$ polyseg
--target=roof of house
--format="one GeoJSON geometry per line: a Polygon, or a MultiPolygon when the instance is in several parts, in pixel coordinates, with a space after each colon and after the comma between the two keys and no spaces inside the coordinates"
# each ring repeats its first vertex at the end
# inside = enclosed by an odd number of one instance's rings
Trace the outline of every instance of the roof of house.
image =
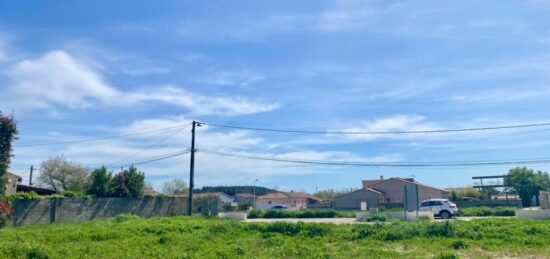
{"type": "Polygon", "coordinates": [[[339,195],[334,198],[337,198],[343,196],[344,196],[354,193],[367,190],[368,191],[370,191],[379,195],[382,195],[383,193],[379,191],[375,190],[371,188],[364,188],[360,189],[347,193],[339,195]]]}
{"type": "Polygon", "coordinates": [[[276,199],[295,198],[306,198],[316,200],[322,200],[309,194],[304,192],[298,192],[292,191],[290,192],[278,192],[272,193],[262,196],[258,197],[260,198],[269,199],[276,199]]]}
{"type": "Polygon", "coordinates": [[[55,190],[46,188],[21,184],[17,184],[16,189],[17,187],[16,192],[30,192],[32,191],[38,194],[39,195],[49,195],[58,193],[55,190]]]}
{"type": "Polygon", "coordinates": [[[367,186],[371,186],[377,183],[384,181],[385,180],[381,180],[378,179],[374,180],[364,180],[362,181],[363,185],[364,186],[369,187],[367,186]]]}
{"type": "Polygon", "coordinates": [[[380,181],[381,180],[377,180],[378,182],[367,187],[369,187],[374,189],[376,188],[375,186],[383,182],[390,181],[398,181],[410,184],[414,184],[419,186],[423,186],[425,187],[434,189],[439,190],[445,192],[449,192],[449,190],[447,190],[436,187],[425,185],[415,181],[410,181],[412,180],[408,178],[406,179],[395,177],[393,178],[391,178],[380,181]]]}
{"type": "Polygon", "coordinates": [[[392,179],[398,179],[405,180],[405,181],[417,183],[414,179],[415,178],[404,178],[394,177],[396,178],[383,179],[367,180],[363,180],[362,182],[364,187],[369,187],[379,183],[382,182],[392,179]]]}

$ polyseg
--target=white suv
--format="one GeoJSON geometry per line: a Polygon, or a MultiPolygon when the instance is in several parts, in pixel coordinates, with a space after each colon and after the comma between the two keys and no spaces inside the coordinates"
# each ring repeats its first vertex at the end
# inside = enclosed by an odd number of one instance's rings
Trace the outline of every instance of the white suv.
{"type": "Polygon", "coordinates": [[[427,199],[429,200],[424,200],[420,203],[419,208],[420,211],[432,211],[434,215],[440,217],[444,219],[447,219],[458,214],[458,209],[456,205],[447,199],[427,199]]]}

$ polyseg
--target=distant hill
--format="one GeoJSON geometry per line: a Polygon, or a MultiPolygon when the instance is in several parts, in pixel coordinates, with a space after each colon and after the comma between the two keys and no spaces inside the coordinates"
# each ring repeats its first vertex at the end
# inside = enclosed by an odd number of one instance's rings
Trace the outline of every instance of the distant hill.
{"type": "MultiPolygon", "coordinates": [[[[229,195],[241,194],[242,193],[254,194],[254,186],[205,186],[200,189],[195,189],[194,191],[195,193],[216,192],[223,192],[229,195]]],[[[261,196],[270,193],[276,192],[276,190],[264,187],[258,186],[255,187],[255,192],[257,196],[261,196]]]]}

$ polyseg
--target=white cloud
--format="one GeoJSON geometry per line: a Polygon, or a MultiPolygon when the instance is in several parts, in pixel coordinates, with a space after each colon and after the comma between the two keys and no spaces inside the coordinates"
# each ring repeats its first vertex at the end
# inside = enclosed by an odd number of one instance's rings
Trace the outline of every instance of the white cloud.
{"type": "Polygon", "coordinates": [[[199,78],[199,81],[209,84],[225,86],[238,86],[245,87],[265,79],[264,75],[246,70],[240,71],[211,71],[199,78]]]}
{"type": "Polygon", "coordinates": [[[13,82],[11,89],[12,94],[11,98],[22,97],[20,100],[26,100],[28,104],[37,108],[48,108],[53,104],[62,105],[71,108],[87,108],[99,104],[105,103],[105,101],[114,99],[120,95],[120,93],[104,81],[102,77],[86,65],[78,61],[63,51],[50,51],[38,59],[21,61],[12,67],[7,73],[13,82]]]}
{"type": "Polygon", "coordinates": [[[7,60],[8,59],[7,55],[5,51],[5,45],[7,44],[3,43],[2,39],[0,39],[0,62],[3,62],[7,60]]]}
{"type": "Polygon", "coordinates": [[[273,103],[264,103],[260,101],[254,101],[247,98],[241,97],[213,96],[207,96],[195,93],[173,86],[165,86],[154,90],[129,93],[124,102],[131,103],[138,103],[146,101],[153,101],[180,106],[189,109],[193,115],[208,115],[213,114],[233,116],[257,113],[271,111],[279,108],[279,104],[273,103]]]}
{"type": "MultiPolygon", "coordinates": [[[[427,122],[425,116],[414,115],[400,114],[383,118],[379,118],[372,120],[363,120],[358,126],[347,128],[343,131],[350,132],[378,132],[401,131],[412,131],[435,130],[440,128],[432,123],[427,122]]],[[[346,136],[350,139],[369,140],[383,138],[392,138],[411,137],[412,135],[403,136],[387,135],[365,135],[355,134],[346,136]]],[[[412,137],[418,137],[417,135],[412,137]]]]}
{"type": "MultiPolygon", "coordinates": [[[[157,102],[161,104],[168,104],[187,108],[192,114],[199,115],[213,115],[211,114],[234,116],[269,111],[279,108],[278,104],[268,103],[237,96],[227,96],[205,95],[189,91],[177,86],[165,86],[152,88],[139,91],[122,91],[108,84],[101,73],[86,63],[79,60],[65,51],[57,50],[51,51],[36,59],[29,59],[21,61],[11,67],[6,74],[12,83],[2,97],[4,105],[8,104],[23,109],[48,109],[52,112],[59,113],[55,108],[62,107],[73,109],[79,109],[110,106],[131,106],[146,102],[157,102]],[[19,100],[25,100],[24,106],[19,100]]],[[[260,79],[256,77],[247,79],[241,83],[247,84],[260,79]]],[[[145,71],[149,73],[156,71],[145,71]]]]}

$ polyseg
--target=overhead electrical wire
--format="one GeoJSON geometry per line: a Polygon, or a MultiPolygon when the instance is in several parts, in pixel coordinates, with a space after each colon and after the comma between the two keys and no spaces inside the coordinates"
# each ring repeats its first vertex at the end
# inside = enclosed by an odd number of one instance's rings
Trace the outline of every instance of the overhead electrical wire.
{"type": "Polygon", "coordinates": [[[102,167],[109,168],[115,168],[126,167],[134,165],[140,165],[158,161],[187,154],[191,152],[189,148],[186,149],[181,151],[179,151],[173,152],[150,157],[146,159],[127,163],[114,166],[107,166],[103,165],[99,166],[88,166],[89,169],[94,170],[91,168],[98,168],[102,167]]]}
{"type": "Polygon", "coordinates": [[[550,122],[544,123],[528,124],[514,125],[470,128],[445,129],[437,130],[423,130],[401,131],[320,131],[298,130],[277,129],[267,128],[261,128],[241,126],[227,125],[210,123],[202,122],[198,122],[201,124],[215,127],[219,127],[235,129],[272,132],[289,133],[312,134],[331,134],[354,135],[369,135],[392,134],[420,134],[435,133],[458,132],[478,131],[497,130],[507,129],[524,128],[537,127],[550,126],[550,122]]]}
{"type": "Polygon", "coordinates": [[[188,125],[183,127],[161,139],[143,148],[136,152],[122,158],[111,163],[107,164],[107,166],[110,166],[127,160],[130,158],[135,157],[135,156],[160,144],[177,134],[179,133],[191,125],[192,124],[188,124],[188,125]]]}
{"type": "Polygon", "coordinates": [[[371,162],[347,161],[332,161],[312,160],[281,158],[262,156],[242,154],[239,154],[199,149],[198,152],[206,153],[221,156],[242,158],[259,160],[307,164],[332,165],[343,166],[381,167],[446,167],[469,166],[488,166],[492,165],[529,164],[550,164],[550,158],[544,159],[496,161],[486,161],[458,162],[453,161],[437,162],[405,162],[401,163],[371,162]]]}
{"type": "Polygon", "coordinates": [[[164,131],[177,128],[190,126],[192,124],[190,123],[187,124],[179,125],[171,127],[162,128],[151,130],[136,132],[134,132],[126,134],[116,135],[101,137],[91,138],[85,139],[81,139],[65,141],[45,143],[33,144],[21,145],[17,145],[13,147],[30,147],[47,146],[54,145],[71,144],[76,143],[91,142],[104,140],[118,138],[133,136],[146,134],[156,132],[164,131]]]}

